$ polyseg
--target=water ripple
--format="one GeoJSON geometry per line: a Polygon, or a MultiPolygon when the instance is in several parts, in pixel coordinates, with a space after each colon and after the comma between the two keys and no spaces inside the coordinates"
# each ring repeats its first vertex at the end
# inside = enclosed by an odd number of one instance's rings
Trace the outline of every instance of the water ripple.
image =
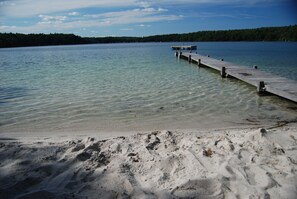
{"type": "MultiPolygon", "coordinates": [[[[237,80],[228,78],[222,79],[217,72],[202,67],[198,68],[195,64],[189,64],[185,61],[176,59],[169,49],[170,44],[122,44],[41,48],[37,50],[26,50],[18,49],[18,53],[13,53],[13,49],[0,52],[2,61],[0,77],[0,131],[21,131],[100,130],[115,130],[112,128],[131,130],[146,128],[182,128],[195,127],[205,123],[216,124],[225,121],[232,123],[241,123],[247,119],[258,121],[285,119],[296,117],[296,104],[278,98],[274,96],[259,97],[256,93],[256,89],[237,80]]],[[[222,52],[217,49],[229,44],[220,44],[215,47],[213,43],[201,44],[201,51],[222,56],[222,52]]],[[[285,65],[284,68],[288,68],[295,59],[291,57],[279,63],[275,59],[272,63],[285,65]]],[[[227,59],[250,65],[247,60],[238,60],[230,55],[227,59]]],[[[296,74],[296,69],[292,68],[292,74],[296,74]]],[[[261,64],[265,65],[265,61],[261,60],[261,64]]],[[[243,42],[241,48],[246,48],[243,42]]],[[[255,53],[254,49],[249,54],[255,53]]],[[[240,52],[232,52],[236,55],[240,52]]],[[[281,74],[283,69],[278,70],[281,74]]]]}

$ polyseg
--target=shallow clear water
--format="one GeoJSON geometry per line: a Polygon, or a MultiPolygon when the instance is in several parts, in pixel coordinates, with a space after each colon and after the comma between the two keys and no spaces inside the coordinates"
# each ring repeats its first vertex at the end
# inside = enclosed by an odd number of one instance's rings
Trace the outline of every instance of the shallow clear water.
{"type": "MultiPolygon", "coordinates": [[[[141,43],[137,44],[113,44],[40,47],[0,49],[0,132],[18,132],[41,131],[45,132],[58,131],[120,131],[166,129],[186,129],[212,126],[217,127],[259,123],[260,122],[274,122],[280,120],[297,119],[296,104],[275,96],[257,96],[255,88],[239,81],[234,79],[222,79],[217,72],[190,64],[183,60],[176,59],[170,48],[173,43],[141,43]]],[[[231,42],[205,42],[192,44],[198,45],[198,53],[218,58],[223,58],[227,61],[249,66],[258,65],[259,69],[292,79],[297,80],[297,43],[231,42]]]]}

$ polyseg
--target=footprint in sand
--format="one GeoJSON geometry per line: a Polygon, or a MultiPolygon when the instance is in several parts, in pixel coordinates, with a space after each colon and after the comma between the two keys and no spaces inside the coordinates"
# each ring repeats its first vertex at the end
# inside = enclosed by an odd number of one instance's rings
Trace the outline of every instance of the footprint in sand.
{"type": "Polygon", "coordinates": [[[197,180],[190,180],[184,184],[175,188],[171,193],[175,196],[179,197],[180,198],[189,198],[210,199],[223,199],[224,195],[222,189],[222,184],[216,179],[199,179],[197,180]]]}
{"type": "Polygon", "coordinates": [[[165,173],[167,173],[173,175],[175,171],[179,168],[180,163],[178,159],[179,158],[174,155],[170,156],[161,161],[160,165],[159,166],[160,169],[165,173]]]}
{"type": "Polygon", "coordinates": [[[238,156],[238,159],[245,163],[249,163],[253,161],[253,156],[248,150],[244,149],[240,149],[237,158],[238,156]]]}
{"type": "Polygon", "coordinates": [[[264,188],[264,189],[268,189],[277,185],[277,182],[272,178],[271,174],[270,174],[261,168],[257,166],[251,166],[247,167],[244,167],[244,171],[246,175],[248,183],[251,185],[264,188]]]}

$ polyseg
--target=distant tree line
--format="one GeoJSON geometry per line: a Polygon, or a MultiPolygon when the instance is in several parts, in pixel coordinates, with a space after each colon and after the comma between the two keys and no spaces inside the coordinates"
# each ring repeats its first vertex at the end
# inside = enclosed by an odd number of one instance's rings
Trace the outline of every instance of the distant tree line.
{"type": "Polygon", "coordinates": [[[295,26],[275,27],[262,28],[252,29],[230,30],[210,31],[204,31],[182,34],[159,35],[153,36],[145,37],[141,40],[144,42],[151,41],[157,42],[159,41],[166,42],[183,42],[206,41],[297,41],[297,25],[293,25],[295,26]]]}
{"type": "Polygon", "coordinates": [[[231,30],[209,31],[202,31],[190,33],[180,34],[157,35],[153,36],[141,37],[82,37],[72,34],[31,34],[9,33],[0,33],[0,47],[13,47],[36,46],[59,45],[87,44],[102,43],[113,43],[146,42],[183,42],[206,41],[297,41],[297,24],[292,26],[276,27],[272,27],[252,29],[231,30]]]}
{"type": "Polygon", "coordinates": [[[85,44],[86,42],[84,38],[77,36],[73,34],[30,34],[10,33],[0,33],[0,47],[16,47],[33,46],[37,46],[58,45],[62,45],[81,44],[85,44]]]}

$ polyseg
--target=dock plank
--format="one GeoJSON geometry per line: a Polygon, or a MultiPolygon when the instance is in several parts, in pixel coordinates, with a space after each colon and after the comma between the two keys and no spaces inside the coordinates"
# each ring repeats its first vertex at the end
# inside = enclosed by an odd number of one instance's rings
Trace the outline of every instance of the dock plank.
{"type": "Polygon", "coordinates": [[[260,82],[264,82],[264,91],[287,99],[297,103],[297,81],[292,80],[265,72],[258,69],[250,68],[246,66],[242,66],[221,60],[215,59],[208,56],[204,56],[196,53],[183,52],[179,54],[180,58],[186,59],[191,62],[198,63],[202,66],[208,67],[221,72],[224,67],[226,76],[230,76],[240,80],[249,84],[253,86],[258,87],[260,82]]]}

